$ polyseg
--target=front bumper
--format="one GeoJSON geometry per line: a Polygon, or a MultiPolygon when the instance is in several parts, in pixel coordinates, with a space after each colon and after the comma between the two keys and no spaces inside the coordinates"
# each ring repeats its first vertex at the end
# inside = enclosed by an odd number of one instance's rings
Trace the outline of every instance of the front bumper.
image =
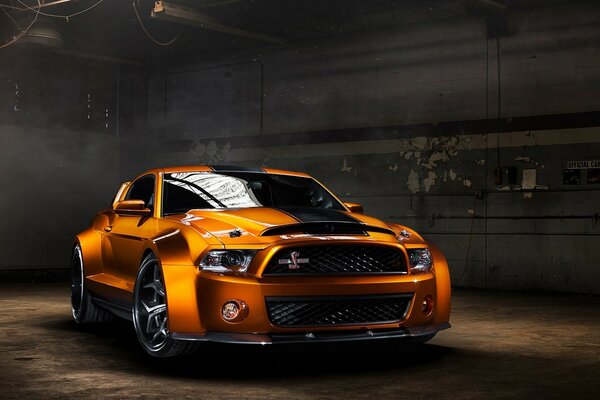
{"type": "Polygon", "coordinates": [[[209,332],[201,334],[171,333],[171,337],[176,340],[208,342],[235,344],[258,344],[262,345],[275,344],[286,344],[320,342],[339,342],[388,339],[415,338],[434,334],[442,330],[450,328],[450,323],[441,323],[433,325],[426,325],[387,330],[343,331],[321,331],[293,333],[263,334],[214,332],[209,332]]]}

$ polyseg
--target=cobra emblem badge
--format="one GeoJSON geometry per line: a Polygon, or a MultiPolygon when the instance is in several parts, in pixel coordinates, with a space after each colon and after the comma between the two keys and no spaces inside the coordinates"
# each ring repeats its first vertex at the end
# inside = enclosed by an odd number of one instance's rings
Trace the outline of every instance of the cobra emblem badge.
{"type": "Polygon", "coordinates": [[[299,252],[295,251],[294,251],[290,253],[290,257],[289,259],[283,258],[284,259],[279,259],[279,264],[284,264],[288,265],[288,269],[292,270],[296,270],[300,269],[300,264],[308,264],[310,259],[306,258],[299,258],[300,256],[299,252]]]}
{"type": "Polygon", "coordinates": [[[398,233],[396,237],[399,242],[403,242],[405,240],[409,239],[411,235],[411,233],[404,229],[398,233]]]}

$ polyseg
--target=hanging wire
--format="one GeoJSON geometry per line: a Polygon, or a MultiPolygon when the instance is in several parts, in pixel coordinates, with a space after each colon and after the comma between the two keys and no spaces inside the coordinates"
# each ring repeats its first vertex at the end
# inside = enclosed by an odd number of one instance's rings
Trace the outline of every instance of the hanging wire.
{"type": "MultiPolygon", "coordinates": [[[[5,48],[13,44],[19,40],[23,35],[25,35],[37,20],[40,14],[39,9],[39,7],[34,18],[30,24],[29,24],[25,30],[19,29],[20,33],[15,36],[12,40],[2,45],[0,45],[0,49],[5,48]]],[[[44,2],[45,0],[38,0],[38,6],[41,6],[44,2]]]]}
{"type": "Polygon", "coordinates": [[[65,18],[68,22],[68,19],[86,12],[94,8],[103,2],[105,0],[98,0],[97,2],[90,6],[84,9],[71,14],[65,15],[56,14],[41,12],[39,7],[37,10],[26,4],[23,1],[19,0],[15,0],[23,6],[32,11],[39,13],[40,15],[57,18],[65,18]]]}
{"type": "Polygon", "coordinates": [[[15,25],[19,30],[20,31],[24,30],[21,27],[12,17],[5,9],[5,8],[0,6],[0,8],[4,13],[15,25]]]}
{"type": "Polygon", "coordinates": [[[499,34],[496,38],[496,47],[497,69],[497,166],[500,170],[501,163],[500,152],[500,121],[502,113],[501,112],[502,99],[501,94],[501,68],[500,39],[499,34]]]}
{"type": "MultiPolygon", "coordinates": [[[[138,8],[136,4],[136,0],[132,0],[132,3],[135,14],[140,25],[145,34],[155,43],[158,45],[163,46],[168,46],[172,44],[179,38],[180,34],[180,32],[172,39],[166,42],[162,42],[155,39],[149,32],[143,23],[141,18],[139,14],[138,8]]],[[[137,0],[138,2],[139,4],[139,0],[137,0]]]]}
{"type": "Polygon", "coordinates": [[[470,230],[468,238],[467,247],[466,251],[465,262],[460,276],[456,282],[457,285],[461,283],[468,270],[470,273],[471,265],[469,262],[469,254],[470,252],[472,239],[474,231],[475,213],[477,196],[473,196],[473,213],[471,217],[470,230]]]}

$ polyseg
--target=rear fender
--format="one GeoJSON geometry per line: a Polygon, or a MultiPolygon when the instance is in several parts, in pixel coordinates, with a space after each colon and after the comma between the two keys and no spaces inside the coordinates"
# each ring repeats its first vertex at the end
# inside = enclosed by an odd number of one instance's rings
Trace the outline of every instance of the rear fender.
{"type": "Polygon", "coordinates": [[[75,245],[79,245],[81,249],[85,276],[93,275],[102,273],[103,267],[102,259],[101,242],[102,238],[99,232],[92,228],[88,228],[77,235],[75,239],[75,245]]]}

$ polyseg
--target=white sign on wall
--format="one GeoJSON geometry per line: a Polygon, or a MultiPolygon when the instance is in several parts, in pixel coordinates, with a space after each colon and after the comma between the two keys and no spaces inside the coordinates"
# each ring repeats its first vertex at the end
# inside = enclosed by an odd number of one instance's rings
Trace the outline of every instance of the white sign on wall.
{"type": "Polygon", "coordinates": [[[537,169],[523,169],[522,180],[522,189],[533,189],[535,188],[537,183],[536,180],[537,173],[537,169]]]}
{"type": "Polygon", "coordinates": [[[568,161],[567,164],[567,169],[589,169],[600,168],[600,160],[589,160],[587,161],[568,161]]]}

